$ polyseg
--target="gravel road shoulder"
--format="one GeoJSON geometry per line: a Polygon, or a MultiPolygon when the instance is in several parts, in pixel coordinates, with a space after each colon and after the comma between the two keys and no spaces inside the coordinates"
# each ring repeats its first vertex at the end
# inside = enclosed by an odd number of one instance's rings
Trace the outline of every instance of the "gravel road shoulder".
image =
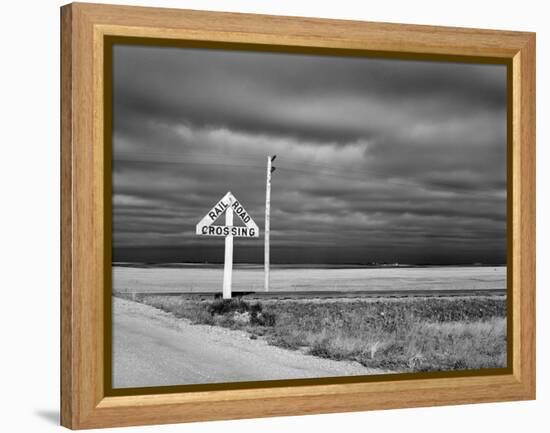
{"type": "Polygon", "coordinates": [[[385,371],[367,368],[356,362],[328,360],[269,345],[264,339],[252,340],[247,332],[206,325],[196,325],[150,306],[118,298],[113,298],[113,384],[115,388],[246,381],[309,378],[379,374],[385,371]]]}

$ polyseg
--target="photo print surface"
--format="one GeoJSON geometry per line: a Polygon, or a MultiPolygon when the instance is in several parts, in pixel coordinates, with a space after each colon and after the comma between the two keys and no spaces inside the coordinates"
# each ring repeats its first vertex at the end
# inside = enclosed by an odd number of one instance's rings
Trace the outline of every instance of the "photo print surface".
{"type": "Polygon", "coordinates": [[[126,388],[428,372],[475,371],[507,367],[507,69],[506,65],[364,57],[114,44],[112,58],[112,387],[126,388]]]}

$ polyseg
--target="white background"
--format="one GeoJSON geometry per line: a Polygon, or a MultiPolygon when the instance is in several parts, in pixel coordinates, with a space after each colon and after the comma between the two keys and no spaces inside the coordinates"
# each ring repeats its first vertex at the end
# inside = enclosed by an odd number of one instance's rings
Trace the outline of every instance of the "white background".
{"type": "MultiPolygon", "coordinates": [[[[59,8],[62,2],[55,0],[27,1],[3,2],[1,6],[2,60],[0,70],[1,145],[0,170],[3,208],[2,213],[0,307],[1,332],[0,430],[7,432],[31,432],[58,431],[59,385],[59,8]]],[[[541,431],[546,423],[550,406],[548,371],[550,343],[546,335],[549,327],[548,263],[549,249],[545,244],[549,239],[548,215],[550,196],[545,189],[550,180],[548,141],[550,54],[548,14],[543,1],[399,1],[390,0],[374,2],[343,0],[322,2],[262,0],[196,1],[120,1],[124,4],[301,16],[533,31],[537,31],[537,100],[538,234],[537,239],[538,279],[538,397],[537,401],[295,417],[158,426],[126,429],[133,432],[238,432],[370,431],[444,432],[493,431],[498,432],[541,431]]]]}

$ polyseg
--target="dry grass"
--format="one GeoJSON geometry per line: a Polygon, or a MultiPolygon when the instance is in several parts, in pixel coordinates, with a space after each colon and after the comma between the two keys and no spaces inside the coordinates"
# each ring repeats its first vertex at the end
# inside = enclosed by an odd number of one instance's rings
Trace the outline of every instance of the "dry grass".
{"type": "Polygon", "coordinates": [[[272,344],[292,349],[301,349],[313,355],[338,360],[356,360],[365,366],[400,371],[438,371],[506,367],[506,299],[496,297],[480,298],[422,298],[344,301],[340,302],[302,300],[249,302],[239,301],[200,301],[158,295],[144,297],[141,301],[197,323],[208,324],[243,329],[249,332],[252,338],[264,337],[272,344]]]}

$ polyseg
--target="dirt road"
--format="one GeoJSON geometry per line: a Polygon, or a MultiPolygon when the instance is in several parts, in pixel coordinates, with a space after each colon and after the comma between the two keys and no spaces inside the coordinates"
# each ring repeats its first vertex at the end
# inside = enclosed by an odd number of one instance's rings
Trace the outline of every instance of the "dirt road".
{"type": "Polygon", "coordinates": [[[184,319],[177,319],[172,315],[149,306],[113,297],[113,384],[114,388],[188,384],[304,378],[375,374],[381,371],[366,368],[357,363],[327,360],[271,346],[261,339],[253,340],[244,332],[203,325],[193,325],[184,319]]]}

